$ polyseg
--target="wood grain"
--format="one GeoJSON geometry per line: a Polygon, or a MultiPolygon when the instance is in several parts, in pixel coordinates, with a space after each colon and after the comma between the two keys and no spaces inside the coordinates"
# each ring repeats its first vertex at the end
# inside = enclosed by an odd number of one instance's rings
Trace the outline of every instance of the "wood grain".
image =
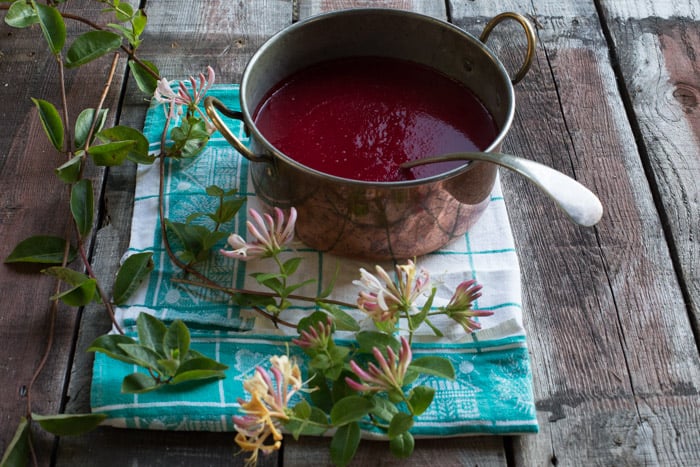
{"type": "MultiPolygon", "coordinates": [[[[645,180],[644,163],[623,105],[605,40],[594,5],[581,2],[543,2],[530,12],[538,25],[540,44],[535,68],[517,89],[518,117],[506,144],[508,150],[553,166],[579,179],[598,193],[607,211],[602,222],[594,231],[562,225],[562,217],[543,208],[542,196],[508,173],[504,177],[506,197],[522,265],[526,324],[530,337],[538,412],[542,434],[517,440],[514,458],[523,465],[620,464],[668,465],[697,463],[698,413],[697,383],[699,379],[697,348],[684,310],[683,291],[676,278],[651,191],[645,180]]],[[[463,2],[453,8],[453,18],[458,24],[494,14],[493,7],[485,14],[477,4],[463,2]]],[[[528,12],[529,2],[510,2],[503,7],[528,12]]],[[[501,47],[507,60],[512,48],[501,47]]]]}
{"type": "MultiPolygon", "coordinates": [[[[327,11],[355,7],[385,7],[417,11],[451,21],[478,37],[487,20],[504,10],[524,13],[536,24],[539,42],[533,68],[516,90],[516,117],[503,150],[542,162],[570,174],[598,193],[607,212],[595,229],[574,227],[543,195],[514,174],[501,173],[522,270],[524,310],[541,432],[534,436],[418,440],[416,454],[406,462],[392,458],[385,443],[363,442],[354,465],[700,465],[700,361],[697,342],[700,298],[700,211],[697,179],[700,174],[700,71],[696,54],[700,47],[700,14],[696,0],[661,2],[649,0],[510,0],[490,1],[344,0],[265,0],[188,2],[181,0],[147,1],[149,24],[141,56],[156,63],[166,78],[179,79],[213,65],[219,82],[239,82],[248,59],[267,38],[295,21],[327,11]]],[[[0,230],[3,258],[19,240],[35,233],[64,234],[66,191],[54,178],[53,168],[60,163],[47,142],[29,97],[42,97],[57,102],[57,70],[36,30],[16,30],[0,24],[0,145],[0,230]]],[[[46,338],[48,301],[54,285],[32,269],[2,265],[0,271],[0,451],[4,451],[25,408],[23,390],[38,362],[46,338]]],[[[237,455],[232,433],[150,432],[104,428],[84,436],[60,439],[55,454],[56,465],[243,465],[244,457],[237,455]]],[[[35,411],[48,414],[60,410],[66,385],[66,412],[88,411],[92,359],[84,347],[110,327],[101,307],[90,306],[81,313],[62,309],[53,353],[35,388],[35,411]]],[[[105,182],[104,219],[95,240],[93,266],[108,283],[129,240],[135,168],[129,165],[90,175],[105,182]]],[[[297,442],[286,440],[282,454],[263,458],[263,465],[329,465],[328,439],[304,438],[297,442]]],[[[491,35],[487,44],[511,72],[520,67],[525,42],[517,24],[503,23],[491,35]]],[[[98,62],[69,76],[68,93],[79,106],[94,106],[108,63],[98,62]]],[[[122,97],[120,124],[141,127],[147,104],[129,76],[123,89],[118,77],[109,100],[114,110],[122,97]]],[[[39,435],[40,465],[50,465],[53,438],[39,435]]],[[[70,2],[88,16],[96,16],[100,5],[84,0],[70,2]]]]}
{"type": "MultiPolygon", "coordinates": [[[[3,78],[0,90],[3,123],[0,127],[0,182],[4,192],[0,200],[0,234],[3,240],[0,255],[4,259],[18,242],[30,236],[42,234],[71,236],[66,187],[54,176],[54,169],[65,161],[49,143],[40,123],[30,97],[46,99],[60,109],[59,79],[55,60],[47,54],[47,48],[38,28],[22,30],[10,28],[2,22],[0,26],[0,74],[3,78]]],[[[26,390],[43,354],[49,335],[49,297],[55,293],[55,281],[38,273],[40,268],[2,264],[0,268],[0,295],[3,307],[0,316],[0,340],[4,357],[0,359],[0,395],[0,451],[4,451],[11,439],[21,416],[26,414],[26,390]]],[[[47,364],[36,383],[32,395],[32,411],[43,414],[56,413],[60,410],[79,310],[59,307],[52,351],[47,364]]],[[[73,114],[69,115],[71,125],[80,110],[97,105],[110,64],[109,60],[90,64],[78,70],[66,72],[66,90],[73,114]]],[[[54,438],[37,428],[34,441],[41,463],[48,462],[54,438]]],[[[90,1],[78,1],[73,4],[76,11],[88,18],[96,18],[101,8],[90,1]]],[[[95,199],[100,199],[102,170],[86,174],[95,182],[95,199]]],[[[119,72],[111,88],[110,101],[116,102],[123,73],[119,72]]],[[[69,37],[86,29],[74,22],[67,22],[69,37]]],[[[113,122],[114,112],[107,118],[113,122]]],[[[89,238],[86,247],[90,248],[89,238]]]]}
{"type": "Polygon", "coordinates": [[[697,16],[697,2],[673,2],[673,10],[667,11],[655,3],[603,2],[603,9],[623,79],[621,83],[631,110],[634,114],[634,129],[643,153],[653,192],[662,206],[661,214],[676,262],[676,271],[687,292],[686,299],[696,335],[700,335],[700,195],[700,65],[697,54],[700,49],[700,22],[690,17],[694,7],[697,16]]]}
{"type": "Polygon", "coordinates": [[[318,14],[338,10],[354,8],[388,8],[412,11],[439,18],[446,19],[447,14],[446,10],[445,3],[438,1],[408,0],[298,0],[300,20],[318,14]]]}

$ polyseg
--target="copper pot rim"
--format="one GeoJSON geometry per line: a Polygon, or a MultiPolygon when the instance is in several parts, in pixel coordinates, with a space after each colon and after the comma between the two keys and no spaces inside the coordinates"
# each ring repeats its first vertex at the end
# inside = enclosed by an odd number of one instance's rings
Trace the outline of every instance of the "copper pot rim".
{"type": "Polygon", "coordinates": [[[309,167],[286,155],[267,140],[254,123],[245,90],[250,84],[250,71],[256,63],[270,48],[274,47],[285,36],[312,23],[340,17],[370,15],[387,15],[407,17],[417,20],[429,22],[448,29],[465,39],[469,45],[475,47],[482,53],[486,55],[498,71],[499,77],[508,83],[506,96],[508,107],[506,116],[493,142],[482,152],[491,152],[499,150],[513,122],[515,113],[515,103],[513,87],[505,67],[489,48],[476,37],[456,26],[440,19],[411,11],[381,8],[354,8],[315,15],[283,29],[267,40],[253,55],[246,65],[241,82],[239,98],[244,123],[247,131],[264,146],[272,156],[304,173],[318,178],[327,183],[337,183],[350,186],[379,189],[397,189],[421,186],[443,181],[460,176],[469,171],[475,165],[487,163],[479,161],[471,161],[447,171],[426,177],[410,180],[382,182],[352,179],[332,175],[309,167]]]}

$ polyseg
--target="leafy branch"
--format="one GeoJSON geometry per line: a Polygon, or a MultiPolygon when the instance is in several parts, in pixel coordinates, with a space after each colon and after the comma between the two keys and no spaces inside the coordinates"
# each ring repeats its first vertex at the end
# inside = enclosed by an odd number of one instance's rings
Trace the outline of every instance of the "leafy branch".
{"type": "Polygon", "coordinates": [[[154,268],[151,252],[131,254],[120,267],[113,284],[111,301],[93,271],[84,245],[95,230],[94,186],[84,175],[87,166],[110,167],[125,163],[160,164],[159,205],[160,232],[169,258],[183,273],[175,283],[221,291],[276,324],[296,329],[298,336],[291,341],[306,353],[309,381],[303,382],[298,364],[285,356],[270,357],[271,369],[257,368],[255,377],[243,383],[252,398],[241,403],[241,416],[234,417],[239,447],[251,453],[248,462],[255,463],[259,451],[280,449],[283,429],[295,436],[320,434],[335,429],[330,445],[332,460],[338,465],[348,465],[357,450],[362,429],[371,429],[387,436],[392,453],[402,458],[413,452],[412,426],[432,402],[436,391],[422,382],[431,378],[455,378],[450,360],[438,357],[413,358],[411,345],[414,334],[424,324],[440,337],[441,333],[430,319],[443,314],[471,333],[480,326],[473,318],[491,313],[471,309],[480,289],[472,280],[460,284],[447,306],[433,309],[436,290],[430,284],[428,272],[409,261],[396,267],[393,277],[377,265],[375,275],[361,268],[357,303],[353,304],[331,299],[335,278],[316,297],[306,297],[298,292],[313,281],[296,279],[303,259],[286,255],[293,238],[297,211],[264,213],[248,210],[247,238],[221,230],[238,214],[245,201],[234,191],[211,185],[205,192],[218,200],[214,211],[193,213],[182,223],[164,217],[164,170],[168,160],[198,157],[215,129],[198,106],[215,79],[213,69],[174,86],[160,76],[154,64],[136,57],[147,22],[144,12],[118,0],[100,0],[112,20],[105,25],[60,10],[52,3],[17,0],[9,6],[0,5],[8,25],[23,29],[37,24],[58,66],[61,110],[46,99],[33,99],[42,127],[54,149],[66,159],[54,170],[68,192],[72,228],[64,237],[37,235],[20,242],[4,261],[8,263],[38,263],[48,266],[41,272],[58,280],[49,311],[50,334],[42,358],[29,385],[26,411],[0,465],[22,464],[28,456],[38,465],[31,441],[32,422],[59,436],[80,434],[101,424],[105,414],[68,414],[46,415],[32,413],[32,386],[50,357],[58,304],[81,307],[96,301],[103,304],[117,332],[98,337],[87,349],[142,368],[123,378],[122,392],[141,393],[185,382],[205,382],[225,378],[226,366],[192,349],[190,332],[182,321],[176,320],[168,325],[143,312],[136,320],[136,338],[126,335],[114,316],[114,305],[125,304],[154,268]],[[158,156],[149,155],[149,142],[140,131],[124,126],[105,127],[109,109],[103,107],[122,53],[126,53],[128,65],[140,89],[166,106],[166,120],[158,156]],[[114,52],[114,56],[97,107],[80,110],[71,131],[64,72],[114,52]],[[270,260],[274,270],[251,275],[265,291],[241,290],[221,286],[197,269],[226,237],[229,248],[218,253],[242,261],[270,260]],[[75,20],[92,28],[76,37],[66,49],[67,35],[64,19],[75,20]],[[294,313],[293,300],[313,302],[318,310],[301,317],[294,313]],[[338,330],[355,334],[356,344],[338,345],[334,336],[338,330]],[[363,331],[357,313],[373,323],[375,331],[363,331]],[[170,242],[178,242],[183,247],[177,255],[170,242]],[[304,391],[309,396],[291,400],[304,391]],[[177,114],[180,123],[170,128],[177,114]],[[397,339],[398,330],[409,336],[397,339]]]}
{"type": "MultiPolygon", "coordinates": [[[[83,176],[89,164],[103,167],[116,166],[128,161],[144,164],[153,163],[156,159],[148,154],[148,142],[140,131],[124,126],[105,127],[109,109],[104,107],[122,52],[139,88],[148,95],[152,95],[160,78],[157,68],[151,63],[136,56],[147,21],[145,12],[119,0],[101,0],[105,13],[113,18],[104,27],[86,18],[59,10],[53,2],[43,4],[36,1],[16,0],[9,5],[0,3],[6,25],[22,29],[37,26],[58,68],[60,108],[44,98],[32,98],[42,127],[50,143],[66,159],[55,168],[56,178],[67,186],[72,227],[62,236],[36,235],[21,241],[5,259],[5,263],[32,263],[46,265],[42,273],[57,279],[48,312],[49,330],[43,355],[28,385],[25,417],[21,419],[13,438],[3,456],[0,465],[24,465],[29,457],[35,466],[39,463],[32,444],[31,427],[33,422],[57,436],[75,435],[91,430],[105,419],[105,414],[68,414],[42,415],[33,413],[33,386],[51,356],[59,301],[71,307],[81,307],[97,301],[102,303],[118,333],[97,340],[115,348],[112,354],[147,367],[157,384],[151,384],[137,376],[130,376],[126,390],[150,390],[165,384],[222,377],[225,366],[189,349],[189,332],[182,322],[173,323],[164,333],[164,342],[154,350],[155,341],[137,343],[124,334],[114,315],[113,304],[123,304],[154,267],[150,253],[141,253],[130,256],[119,269],[113,285],[113,303],[108,297],[92,269],[85,246],[86,240],[94,234],[95,222],[94,188],[91,180],[83,176]],[[72,129],[69,125],[70,116],[66,90],[66,70],[79,67],[114,52],[97,107],[80,110],[72,129]],[[80,34],[69,44],[65,19],[77,21],[90,27],[89,31],[80,34]],[[155,362],[136,358],[142,354],[154,354],[159,357],[155,362]],[[77,259],[81,260],[79,265],[69,266],[77,259]]],[[[141,326],[151,332],[144,339],[161,330],[165,325],[154,319],[141,326]]],[[[102,351],[103,347],[93,344],[92,351],[102,351]]],[[[195,130],[202,128],[193,124],[195,130]]]]}

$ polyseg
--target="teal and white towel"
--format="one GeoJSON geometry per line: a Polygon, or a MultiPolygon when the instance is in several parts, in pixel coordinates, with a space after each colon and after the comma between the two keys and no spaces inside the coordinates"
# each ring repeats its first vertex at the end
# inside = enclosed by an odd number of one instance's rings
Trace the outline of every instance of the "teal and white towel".
{"type": "MultiPolygon", "coordinates": [[[[417,264],[430,270],[432,281],[438,288],[435,306],[447,303],[458,283],[473,278],[483,285],[482,297],[474,304],[477,309],[494,311],[492,316],[479,318],[483,330],[467,336],[458,325],[447,321],[436,323],[446,336],[436,340],[430,330],[414,338],[414,355],[440,355],[451,360],[457,373],[454,381],[426,377],[416,382],[438,389],[432,405],[417,421],[411,432],[422,437],[453,435],[534,433],[538,429],[532,389],[532,377],[522,321],[520,271],[503,197],[498,181],[482,219],[466,234],[433,254],[417,258],[417,264]]],[[[292,338],[249,310],[237,308],[221,292],[182,286],[169,280],[180,273],[169,261],[161,240],[158,213],[159,165],[138,168],[129,253],[152,251],[156,268],[128,303],[115,311],[123,330],[134,336],[135,320],[140,312],[148,312],[165,321],[181,318],[192,331],[192,348],[229,366],[225,379],[185,388],[176,386],[138,395],[120,393],[122,378],[138,369],[100,354],[95,356],[91,397],[92,411],[108,414],[107,424],[125,428],[224,431],[234,430],[232,416],[238,413],[238,398],[248,398],[241,383],[252,375],[256,366],[268,366],[270,356],[291,353],[304,362],[304,355],[288,341],[292,338]]],[[[192,160],[169,160],[165,169],[165,217],[182,223],[191,212],[213,212],[217,201],[204,192],[213,183],[225,189],[238,188],[239,194],[247,196],[247,205],[225,230],[245,235],[245,211],[250,207],[261,209],[248,177],[247,162],[216,132],[202,154],[192,160]]],[[[291,254],[304,257],[298,277],[319,279],[298,292],[314,297],[340,267],[333,297],[354,304],[358,289],[351,282],[359,277],[360,266],[372,271],[374,264],[337,257],[297,245],[291,254]]],[[[200,270],[218,283],[238,288],[257,288],[250,273],[265,270],[266,262],[240,262],[215,254],[200,270]]],[[[153,153],[158,153],[165,116],[163,108],[155,105],[148,110],[144,130],[153,153]]],[[[218,85],[209,92],[232,108],[239,108],[237,85],[218,85]]],[[[246,137],[239,122],[230,121],[231,128],[245,143],[246,137]]],[[[292,311],[303,315],[313,310],[301,302],[292,311]]],[[[381,264],[387,271],[393,270],[393,264],[381,264]]]]}

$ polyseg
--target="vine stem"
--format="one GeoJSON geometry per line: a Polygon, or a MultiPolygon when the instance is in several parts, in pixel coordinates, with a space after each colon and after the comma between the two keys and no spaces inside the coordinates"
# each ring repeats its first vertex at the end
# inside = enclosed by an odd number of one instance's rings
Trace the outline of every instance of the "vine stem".
{"type": "MultiPolygon", "coordinates": [[[[57,298],[52,300],[49,310],[49,327],[46,345],[43,355],[32,376],[28,385],[27,390],[26,415],[28,420],[31,420],[32,408],[32,399],[33,387],[45,366],[51,353],[55,334],[55,326],[59,299],[57,298]]],[[[70,243],[66,241],[64,247],[62,262],[62,267],[67,267],[70,248],[70,243]]],[[[36,467],[38,466],[38,461],[35,450],[30,438],[29,448],[33,464],[36,467]]],[[[54,291],[54,296],[60,294],[61,281],[57,279],[54,291]]]]}
{"type": "MultiPolygon", "coordinates": [[[[190,280],[184,279],[173,278],[172,281],[178,283],[220,291],[230,295],[239,294],[245,294],[273,298],[278,297],[278,294],[271,292],[231,288],[212,283],[202,283],[190,280]]],[[[299,295],[290,294],[285,298],[296,300],[310,302],[322,302],[320,303],[342,306],[350,308],[355,308],[354,304],[347,303],[342,301],[330,299],[322,299],[299,295]]]]}
{"type": "Polygon", "coordinates": [[[72,135],[68,128],[69,118],[67,100],[67,96],[65,86],[65,76],[63,62],[60,53],[55,55],[58,66],[60,83],[60,89],[63,117],[66,126],[65,137],[65,141],[66,153],[70,156],[72,153],[72,135]]]}
{"type": "MultiPolygon", "coordinates": [[[[75,228],[78,239],[78,249],[82,260],[89,277],[95,279],[96,283],[96,287],[101,301],[105,307],[112,323],[117,331],[123,335],[124,331],[118,323],[111,303],[97,279],[85,252],[84,245],[77,226],[74,221],[75,228]]],[[[85,155],[82,157],[87,158],[89,148],[99,117],[101,111],[114,78],[120,54],[116,53],[113,58],[109,72],[89,131],[85,143],[85,155]]],[[[80,176],[81,178],[84,170],[85,164],[81,164],[80,176]]]]}

